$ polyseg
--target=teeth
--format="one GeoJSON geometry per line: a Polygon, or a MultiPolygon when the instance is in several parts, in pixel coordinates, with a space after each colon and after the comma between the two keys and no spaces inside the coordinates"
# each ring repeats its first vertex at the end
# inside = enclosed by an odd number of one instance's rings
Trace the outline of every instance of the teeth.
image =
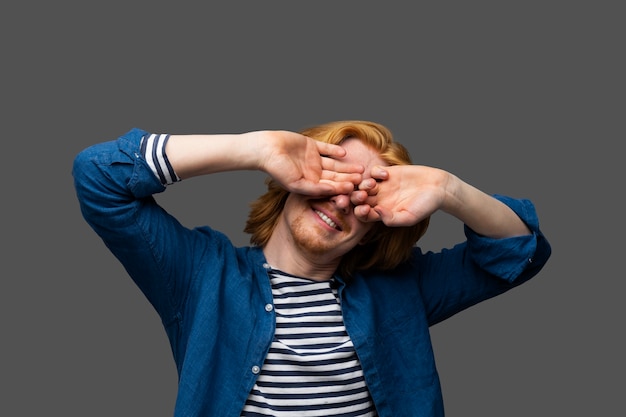
{"type": "Polygon", "coordinates": [[[329,226],[333,228],[337,228],[337,224],[327,216],[321,212],[317,210],[315,210],[315,211],[320,218],[326,222],[329,226]]]}

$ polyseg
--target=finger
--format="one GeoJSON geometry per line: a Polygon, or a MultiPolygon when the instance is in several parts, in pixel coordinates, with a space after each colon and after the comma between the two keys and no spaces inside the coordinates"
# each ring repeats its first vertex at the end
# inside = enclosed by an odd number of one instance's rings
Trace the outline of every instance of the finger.
{"type": "Polygon", "coordinates": [[[369,195],[376,195],[378,192],[378,184],[376,180],[372,178],[367,178],[362,181],[358,186],[358,190],[360,190],[364,191],[369,195]]]}
{"type": "Polygon", "coordinates": [[[377,165],[372,168],[370,172],[371,177],[377,180],[385,180],[389,178],[389,174],[387,170],[383,167],[377,165]]]}
{"type": "Polygon", "coordinates": [[[359,205],[354,207],[354,211],[355,217],[359,220],[363,222],[371,222],[380,221],[380,215],[368,205],[359,205]]]}
{"type": "Polygon", "coordinates": [[[346,150],[342,147],[338,145],[328,143],[315,140],[319,154],[323,156],[327,156],[335,158],[341,158],[346,155],[346,150]]]}
{"type": "Polygon", "coordinates": [[[310,181],[302,179],[302,180],[283,185],[290,192],[306,195],[315,196],[320,196],[331,195],[335,192],[335,187],[331,184],[326,183],[321,181],[319,182],[310,181]]]}
{"type": "Polygon", "coordinates": [[[351,203],[356,206],[367,204],[369,207],[368,200],[368,196],[369,198],[367,191],[361,190],[355,190],[357,191],[353,191],[350,195],[351,203]]]}
{"type": "Polygon", "coordinates": [[[288,191],[310,196],[323,197],[337,195],[346,194],[348,190],[354,186],[350,183],[338,183],[321,181],[317,183],[306,181],[293,183],[287,187],[288,191]]]}
{"type": "Polygon", "coordinates": [[[416,224],[415,218],[412,214],[407,211],[403,211],[397,212],[392,211],[380,206],[376,206],[371,210],[379,214],[381,221],[387,226],[391,227],[410,226],[416,224]]]}
{"type": "Polygon", "coordinates": [[[390,226],[393,221],[393,212],[381,206],[376,206],[371,210],[378,214],[381,221],[386,225],[390,226]]]}
{"type": "Polygon", "coordinates": [[[322,157],[322,168],[326,170],[338,172],[349,173],[363,173],[364,169],[363,165],[354,163],[350,163],[342,161],[328,157],[322,157]]]}
{"type": "Polygon", "coordinates": [[[354,187],[354,183],[349,181],[338,181],[323,179],[319,181],[320,190],[324,193],[320,195],[344,195],[349,194],[353,191],[354,187]]]}
{"type": "Polygon", "coordinates": [[[359,173],[344,173],[328,170],[323,170],[321,174],[321,179],[328,181],[339,182],[349,182],[351,185],[351,189],[347,191],[353,191],[356,185],[360,183],[362,179],[362,175],[359,173]]]}

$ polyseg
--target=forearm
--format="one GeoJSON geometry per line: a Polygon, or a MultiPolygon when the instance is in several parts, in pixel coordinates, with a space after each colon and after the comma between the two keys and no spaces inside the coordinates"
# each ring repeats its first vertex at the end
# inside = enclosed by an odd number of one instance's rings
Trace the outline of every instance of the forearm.
{"type": "Polygon", "coordinates": [[[240,134],[210,134],[170,135],[165,150],[170,163],[178,176],[182,179],[219,172],[237,170],[253,170],[259,168],[263,132],[251,132],[240,134]]]}
{"type": "Polygon", "coordinates": [[[459,219],[477,233],[487,237],[496,238],[504,238],[531,234],[530,230],[515,212],[505,204],[455,176],[450,174],[449,182],[446,188],[446,195],[442,207],[443,211],[459,219]]]}

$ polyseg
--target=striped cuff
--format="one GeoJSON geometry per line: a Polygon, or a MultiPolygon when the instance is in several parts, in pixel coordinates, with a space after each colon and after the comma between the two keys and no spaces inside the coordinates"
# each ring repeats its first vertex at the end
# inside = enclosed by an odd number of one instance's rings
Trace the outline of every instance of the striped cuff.
{"type": "Polygon", "coordinates": [[[141,141],[141,153],[144,158],[154,173],[163,185],[169,185],[179,181],[181,179],[177,176],[169,162],[165,150],[165,146],[171,135],[165,134],[151,134],[147,136],[144,136],[141,141]]]}

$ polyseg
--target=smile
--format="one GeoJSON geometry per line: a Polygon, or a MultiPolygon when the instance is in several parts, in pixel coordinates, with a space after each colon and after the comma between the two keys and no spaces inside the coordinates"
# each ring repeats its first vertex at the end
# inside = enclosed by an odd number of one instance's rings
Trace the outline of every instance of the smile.
{"type": "Polygon", "coordinates": [[[317,215],[327,224],[331,227],[337,230],[341,230],[335,222],[319,210],[314,210],[317,215]]]}

